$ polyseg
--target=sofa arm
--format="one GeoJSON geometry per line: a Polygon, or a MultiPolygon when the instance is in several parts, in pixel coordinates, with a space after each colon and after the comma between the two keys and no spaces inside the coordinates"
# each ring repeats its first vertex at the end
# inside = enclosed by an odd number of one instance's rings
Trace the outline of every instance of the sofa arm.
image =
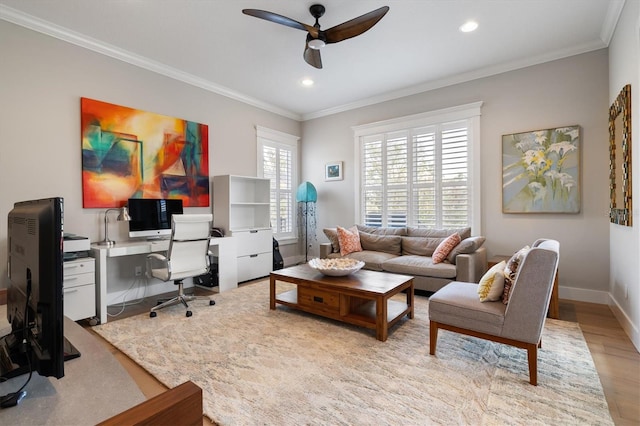
{"type": "Polygon", "coordinates": [[[333,249],[331,243],[320,243],[320,258],[323,259],[328,258],[329,254],[331,254],[333,249]]]}
{"type": "Polygon", "coordinates": [[[485,247],[479,247],[474,253],[457,255],[456,260],[456,272],[457,274],[456,279],[457,281],[478,283],[487,270],[487,255],[485,247]]]}

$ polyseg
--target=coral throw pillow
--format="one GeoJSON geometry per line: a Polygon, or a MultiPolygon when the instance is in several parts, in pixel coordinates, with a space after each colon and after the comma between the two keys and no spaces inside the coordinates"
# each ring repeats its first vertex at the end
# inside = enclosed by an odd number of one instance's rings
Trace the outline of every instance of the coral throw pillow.
{"type": "Polygon", "coordinates": [[[356,226],[347,229],[338,226],[337,231],[340,248],[340,252],[341,256],[345,256],[353,252],[358,252],[363,250],[360,241],[359,232],[356,226]]]}
{"type": "Polygon", "coordinates": [[[454,247],[458,245],[461,241],[460,235],[458,233],[454,233],[441,242],[438,246],[434,252],[432,256],[432,260],[434,264],[440,263],[445,260],[454,247]]]}
{"type": "Polygon", "coordinates": [[[497,301],[501,299],[504,287],[504,270],[506,265],[506,261],[501,261],[492,267],[484,274],[479,283],[477,291],[481,302],[497,301]]]}

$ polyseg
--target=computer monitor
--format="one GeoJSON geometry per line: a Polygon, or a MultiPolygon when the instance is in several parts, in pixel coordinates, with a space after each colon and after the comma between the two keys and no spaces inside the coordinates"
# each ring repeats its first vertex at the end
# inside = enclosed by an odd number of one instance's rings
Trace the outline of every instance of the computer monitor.
{"type": "Polygon", "coordinates": [[[171,233],[171,218],[173,214],[183,214],[183,204],[181,199],[160,199],[138,198],[133,198],[128,200],[128,209],[131,219],[129,222],[129,237],[133,238],[137,237],[156,238],[170,237],[171,233]]]}
{"type": "Polygon", "coordinates": [[[8,269],[9,285],[7,293],[7,319],[11,325],[11,333],[0,340],[0,375],[4,378],[11,378],[34,370],[43,376],[64,377],[65,352],[74,352],[72,356],[80,356],[64,338],[63,285],[63,197],[54,197],[45,199],[17,202],[8,215],[8,269]]]}

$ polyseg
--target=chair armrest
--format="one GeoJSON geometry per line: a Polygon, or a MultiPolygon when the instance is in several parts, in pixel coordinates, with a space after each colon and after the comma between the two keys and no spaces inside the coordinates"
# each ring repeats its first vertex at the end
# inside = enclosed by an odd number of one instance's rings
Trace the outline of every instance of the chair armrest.
{"type": "Polygon", "coordinates": [[[328,258],[328,254],[332,253],[333,248],[331,243],[320,243],[320,258],[323,259],[328,258]]]}
{"type": "Polygon", "coordinates": [[[167,259],[164,255],[157,253],[152,253],[147,255],[146,260],[146,274],[148,278],[153,278],[151,273],[152,269],[167,268],[167,259]]]}
{"type": "Polygon", "coordinates": [[[456,258],[456,279],[457,281],[478,283],[487,270],[487,255],[485,247],[480,247],[475,252],[467,254],[459,254],[456,258]]]}

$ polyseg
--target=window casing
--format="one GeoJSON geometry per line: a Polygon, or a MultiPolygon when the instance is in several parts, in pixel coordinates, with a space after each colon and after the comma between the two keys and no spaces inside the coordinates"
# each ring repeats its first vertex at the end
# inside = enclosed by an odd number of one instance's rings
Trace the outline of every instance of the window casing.
{"type": "Polygon", "coordinates": [[[297,149],[298,137],[262,127],[257,127],[257,144],[258,176],[270,179],[270,208],[271,224],[274,236],[282,244],[296,239],[296,211],[295,194],[297,179],[297,164],[298,158],[297,149]]]}
{"type": "Polygon", "coordinates": [[[356,208],[356,222],[371,226],[399,227],[410,226],[430,228],[456,228],[470,226],[475,234],[480,233],[480,196],[479,121],[481,102],[362,126],[354,127],[354,140],[359,169],[357,174],[356,191],[359,195],[359,202],[356,208]]]}

